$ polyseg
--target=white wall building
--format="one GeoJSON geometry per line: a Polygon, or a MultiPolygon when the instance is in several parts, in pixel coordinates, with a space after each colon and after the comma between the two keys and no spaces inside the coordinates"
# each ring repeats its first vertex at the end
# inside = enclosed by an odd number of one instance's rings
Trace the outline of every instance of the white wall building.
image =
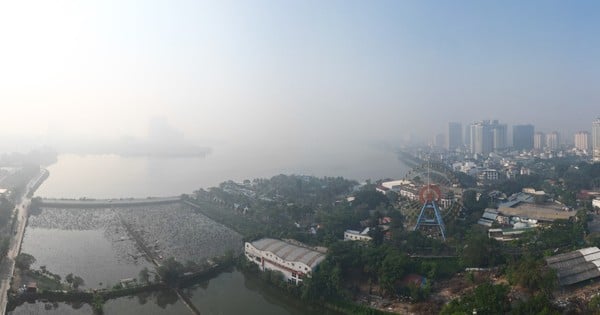
{"type": "Polygon", "coordinates": [[[599,208],[600,210],[600,198],[597,198],[592,201],[592,206],[595,207],[599,208]]]}
{"type": "Polygon", "coordinates": [[[489,180],[493,181],[494,180],[498,180],[498,171],[494,169],[482,169],[479,174],[479,178],[483,180],[489,180]]]}
{"type": "Polygon", "coordinates": [[[258,265],[261,271],[268,270],[273,270],[282,272],[288,282],[296,284],[300,283],[305,277],[309,277],[319,264],[324,260],[326,255],[324,253],[304,247],[296,245],[280,240],[268,238],[264,238],[256,241],[245,243],[245,255],[247,259],[258,265]]]}
{"type": "Polygon", "coordinates": [[[406,185],[410,185],[413,183],[409,180],[395,180],[393,181],[389,181],[381,183],[381,186],[385,187],[393,191],[398,192],[400,191],[401,187],[406,185]]]}
{"type": "Polygon", "coordinates": [[[346,230],[344,233],[344,240],[347,241],[369,241],[373,239],[368,235],[370,229],[367,227],[361,232],[354,230],[346,230]]]}

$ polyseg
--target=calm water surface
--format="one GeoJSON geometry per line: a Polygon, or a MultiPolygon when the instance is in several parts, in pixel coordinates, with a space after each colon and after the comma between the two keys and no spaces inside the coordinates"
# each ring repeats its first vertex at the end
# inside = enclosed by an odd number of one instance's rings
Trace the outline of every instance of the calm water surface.
{"type": "Polygon", "coordinates": [[[115,155],[59,155],[57,163],[49,166],[50,176],[38,190],[35,195],[46,197],[80,198],[78,197],[105,198],[138,197],[179,195],[183,193],[189,193],[200,188],[209,188],[227,180],[234,180],[238,181],[255,178],[268,178],[280,174],[299,174],[321,176],[340,176],[360,181],[367,179],[398,178],[403,177],[408,169],[398,160],[397,155],[391,152],[375,150],[357,151],[348,149],[347,152],[330,153],[326,152],[295,153],[239,151],[224,152],[216,151],[203,158],[169,158],[123,157],[115,155]]]}
{"type": "Polygon", "coordinates": [[[305,303],[293,297],[282,294],[277,288],[264,283],[257,277],[250,275],[246,276],[242,273],[238,271],[221,273],[217,278],[211,280],[197,285],[184,291],[184,294],[188,294],[192,302],[200,311],[203,315],[208,314],[212,315],[225,314],[229,315],[242,314],[283,315],[292,315],[315,314],[331,315],[338,314],[333,312],[322,309],[309,308],[305,303]]]}
{"type": "MultiPolygon", "coordinates": [[[[188,193],[200,188],[215,186],[224,181],[271,177],[280,173],[322,176],[340,176],[357,180],[402,177],[408,170],[392,152],[373,150],[360,151],[349,148],[344,153],[319,150],[298,152],[287,152],[263,150],[217,150],[204,158],[168,158],[122,157],[114,155],[60,155],[57,163],[48,167],[51,175],[38,190],[36,196],[78,198],[82,197],[103,198],[166,196],[188,193]]],[[[211,257],[229,247],[241,247],[239,235],[209,219],[182,209],[133,208],[129,209],[45,209],[31,216],[24,240],[23,251],[34,255],[37,259],[35,266],[45,265],[51,271],[64,277],[69,272],[83,277],[88,287],[106,286],[126,277],[135,277],[144,266],[152,267],[143,258],[133,259],[140,254],[118,220],[123,219],[140,229],[165,255],[174,256],[181,260],[211,257]]],[[[334,314],[309,308],[296,299],[283,294],[274,287],[265,284],[255,277],[232,270],[184,291],[202,314],[263,314],[267,315],[334,314]]],[[[146,294],[106,301],[104,309],[106,314],[192,314],[171,291],[146,294]]],[[[59,303],[52,306],[37,303],[20,305],[12,314],[92,314],[89,305],[74,305],[59,303]]]]}
{"type": "Polygon", "coordinates": [[[46,303],[39,302],[35,303],[25,303],[14,310],[15,311],[8,312],[8,314],[13,315],[35,315],[39,314],[50,315],[70,315],[93,314],[91,306],[87,304],[83,303],[71,303],[71,304],[62,302],[58,303],[46,303]]]}
{"type": "MultiPolygon", "coordinates": [[[[283,294],[273,287],[264,284],[257,277],[247,276],[238,271],[223,272],[214,278],[184,290],[184,294],[189,295],[195,307],[199,309],[202,315],[237,315],[241,314],[258,315],[301,315],[308,314],[337,315],[337,313],[323,309],[311,308],[294,298],[283,294]]],[[[191,311],[180,301],[174,293],[169,292],[156,292],[110,300],[104,304],[104,315],[110,315],[126,314],[133,315],[194,315],[191,311]]],[[[93,314],[91,308],[86,304],[73,306],[65,303],[58,303],[56,308],[52,307],[49,311],[44,308],[44,303],[39,302],[34,304],[23,304],[10,313],[11,315],[42,314],[89,315],[93,314]]]]}

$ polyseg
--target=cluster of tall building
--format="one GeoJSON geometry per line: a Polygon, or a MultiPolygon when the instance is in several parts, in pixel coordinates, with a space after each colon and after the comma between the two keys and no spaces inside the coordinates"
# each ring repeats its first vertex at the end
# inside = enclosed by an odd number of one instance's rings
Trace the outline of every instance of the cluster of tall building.
{"type": "MultiPolygon", "coordinates": [[[[463,136],[463,129],[460,123],[453,122],[449,123],[449,128],[446,141],[448,150],[455,150],[462,147],[463,144],[467,145],[472,153],[484,154],[505,149],[508,147],[507,136],[507,124],[500,124],[498,120],[484,120],[468,125],[463,136]]],[[[527,139],[519,133],[519,138],[518,142],[526,145],[527,139]]],[[[533,131],[533,126],[530,127],[533,131]]]]}
{"type": "Polygon", "coordinates": [[[542,132],[536,132],[534,135],[534,144],[533,149],[538,150],[542,150],[546,149],[551,150],[557,150],[559,146],[560,140],[560,136],[558,132],[554,131],[546,134],[542,132]]]}
{"type": "MultiPolygon", "coordinates": [[[[462,123],[450,122],[448,126],[448,132],[445,139],[437,139],[436,142],[440,143],[444,142],[448,150],[453,151],[466,146],[471,153],[483,155],[502,150],[509,147],[507,131],[507,124],[500,124],[498,120],[482,120],[468,125],[463,132],[462,123]]],[[[514,125],[512,129],[512,148],[519,151],[526,150],[557,150],[561,142],[560,134],[556,131],[548,133],[536,132],[534,126],[530,124],[523,125],[514,125]]],[[[592,153],[593,161],[600,161],[600,117],[592,122],[592,133],[585,131],[577,132],[574,137],[575,149],[588,153],[592,153]]]]}
{"type": "Polygon", "coordinates": [[[506,148],[507,128],[507,124],[500,124],[497,119],[492,121],[486,120],[471,124],[469,128],[470,139],[469,144],[472,153],[477,154],[487,154],[491,152],[498,151],[506,148]]]}

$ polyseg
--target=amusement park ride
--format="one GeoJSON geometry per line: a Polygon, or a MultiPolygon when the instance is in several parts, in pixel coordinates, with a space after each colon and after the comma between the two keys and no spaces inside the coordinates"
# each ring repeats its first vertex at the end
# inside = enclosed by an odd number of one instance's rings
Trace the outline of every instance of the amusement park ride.
{"type": "Polygon", "coordinates": [[[437,185],[429,184],[429,163],[428,166],[427,184],[419,190],[419,200],[423,205],[415,225],[414,230],[422,230],[430,234],[439,230],[439,234],[444,242],[446,239],[445,232],[445,227],[440,209],[438,205],[442,194],[440,189],[437,185]]]}

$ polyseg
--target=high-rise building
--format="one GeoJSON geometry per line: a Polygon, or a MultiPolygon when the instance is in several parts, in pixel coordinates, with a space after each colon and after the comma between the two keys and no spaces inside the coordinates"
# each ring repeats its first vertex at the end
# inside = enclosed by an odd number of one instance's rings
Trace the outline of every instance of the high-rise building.
{"type": "Polygon", "coordinates": [[[441,148],[447,147],[446,146],[446,138],[444,134],[436,134],[433,140],[434,140],[433,143],[434,147],[441,148]]]}
{"type": "Polygon", "coordinates": [[[513,147],[517,150],[529,150],[533,149],[534,145],[534,125],[514,125],[513,128],[513,147]]]}
{"type": "Polygon", "coordinates": [[[555,131],[546,135],[546,148],[551,149],[549,150],[554,150],[558,149],[559,143],[559,133],[555,131]]]}
{"type": "Polygon", "coordinates": [[[471,148],[471,125],[466,125],[468,126],[465,126],[463,142],[470,150],[471,148]]]}
{"type": "Polygon", "coordinates": [[[537,150],[541,150],[544,148],[545,142],[545,137],[544,133],[540,132],[536,132],[534,135],[534,149],[537,150]]]}
{"type": "Polygon", "coordinates": [[[590,148],[590,134],[586,131],[580,131],[574,134],[574,141],[576,149],[583,151],[588,152],[590,148]]]}
{"type": "Polygon", "coordinates": [[[592,136],[593,156],[593,160],[597,162],[600,162],[600,117],[593,121],[592,126],[592,136]]]}
{"type": "Polygon", "coordinates": [[[456,150],[456,149],[461,147],[462,145],[462,127],[461,123],[451,122],[450,122],[448,126],[448,131],[446,145],[447,143],[447,149],[450,150],[456,150]]]}
{"type": "Polygon", "coordinates": [[[493,151],[499,151],[505,149],[507,146],[507,125],[505,124],[499,124],[497,120],[496,120],[492,122],[491,126],[493,138],[493,151]]]}
{"type": "Polygon", "coordinates": [[[470,145],[471,153],[484,155],[489,153],[494,150],[494,137],[493,126],[488,119],[483,121],[477,122],[470,125],[470,145]]]}

